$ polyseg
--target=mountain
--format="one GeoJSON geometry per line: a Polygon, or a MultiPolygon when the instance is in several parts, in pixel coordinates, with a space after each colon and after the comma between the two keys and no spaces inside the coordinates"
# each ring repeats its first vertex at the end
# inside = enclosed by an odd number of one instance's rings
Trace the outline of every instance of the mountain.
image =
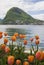
{"type": "Polygon", "coordinates": [[[1,20],[3,19],[0,19],[0,23],[1,25],[3,21],[1,20]]]}
{"type": "Polygon", "coordinates": [[[3,19],[0,19],[0,23],[2,20],[3,19]]]}
{"type": "Polygon", "coordinates": [[[15,7],[14,7],[10,9],[7,13],[4,19],[3,20],[3,24],[14,24],[19,25],[23,25],[28,24],[26,25],[31,24],[43,24],[44,22],[44,21],[39,20],[35,19],[31,16],[19,8],[15,7]]]}

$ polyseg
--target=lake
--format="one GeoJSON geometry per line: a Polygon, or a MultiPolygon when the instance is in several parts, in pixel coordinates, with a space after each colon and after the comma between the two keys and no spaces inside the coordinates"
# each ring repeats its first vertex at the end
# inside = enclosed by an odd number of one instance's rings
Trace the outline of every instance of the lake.
{"type": "MultiPolygon", "coordinates": [[[[0,31],[5,32],[7,32],[9,35],[10,36],[14,35],[12,34],[16,32],[20,33],[28,35],[27,36],[27,40],[29,40],[29,38],[34,37],[37,33],[40,37],[40,42],[39,46],[40,48],[44,48],[44,25],[0,25],[0,31]]],[[[28,48],[32,46],[30,45],[29,43],[26,47],[28,48]]],[[[34,43],[33,45],[35,45],[34,43]]]]}

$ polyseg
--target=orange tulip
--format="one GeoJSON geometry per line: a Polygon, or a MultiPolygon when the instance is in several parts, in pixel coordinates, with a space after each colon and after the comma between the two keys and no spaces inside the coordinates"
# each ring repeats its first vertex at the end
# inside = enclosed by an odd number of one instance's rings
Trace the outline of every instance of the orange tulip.
{"type": "Polygon", "coordinates": [[[23,38],[21,33],[19,36],[21,39],[23,38]]]}
{"type": "Polygon", "coordinates": [[[22,39],[26,37],[25,35],[21,34],[18,36],[22,39]]]}
{"type": "Polygon", "coordinates": [[[5,31],[4,36],[8,36],[8,35],[5,31]]]}
{"type": "Polygon", "coordinates": [[[0,32],[1,35],[3,32],[0,32]]]}
{"type": "Polygon", "coordinates": [[[36,59],[41,60],[42,60],[42,56],[41,58],[42,52],[40,51],[39,50],[36,54],[36,59]]]}
{"type": "Polygon", "coordinates": [[[8,53],[10,52],[10,48],[9,47],[5,47],[5,52],[8,53]]]}
{"type": "Polygon", "coordinates": [[[17,33],[15,33],[14,36],[18,37],[19,34],[17,33]]]}
{"type": "Polygon", "coordinates": [[[4,50],[6,46],[7,45],[3,44],[1,45],[1,49],[3,49],[4,50]]]}
{"type": "Polygon", "coordinates": [[[14,36],[12,36],[11,39],[12,41],[16,41],[16,37],[14,36]]]}
{"type": "Polygon", "coordinates": [[[39,61],[44,60],[44,53],[42,51],[38,51],[35,56],[37,60],[41,60],[39,61]]]}
{"type": "Polygon", "coordinates": [[[41,54],[41,52],[37,52],[36,55],[36,59],[40,60],[41,54]]]}
{"type": "Polygon", "coordinates": [[[24,40],[24,45],[27,45],[27,40],[24,40]]]}
{"type": "Polygon", "coordinates": [[[4,42],[5,44],[9,41],[8,40],[7,38],[4,38],[4,42]]]}
{"type": "Polygon", "coordinates": [[[21,64],[21,60],[16,60],[16,64],[19,65],[21,64]]]}
{"type": "Polygon", "coordinates": [[[34,39],[35,38],[30,38],[31,43],[34,39]]]}
{"type": "Polygon", "coordinates": [[[44,60],[44,52],[41,52],[41,60],[44,60]]]}
{"type": "Polygon", "coordinates": [[[1,35],[0,33],[0,40],[3,36],[2,33],[1,35]]]}
{"type": "Polygon", "coordinates": [[[26,61],[22,64],[25,65],[29,65],[29,62],[26,61]]]}
{"type": "Polygon", "coordinates": [[[32,55],[31,55],[29,57],[28,55],[28,60],[31,64],[34,60],[34,56],[32,55]]]}
{"type": "Polygon", "coordinates": [[[38,45],[40,42],[40,40],[35,40],[35,44],[38,45]]]}
{"type": "Polygon", "coordinates": [[[25,38],[27,36],[23,34],[23,38],[25,38]]]}
{"type": "Polygon", "coordinates": [[[42,52],[43,58],[44,61],[44,52],[42,52]]]}
{"type": "Polygon", "coordinates": [[[8,56],[8,63],[9,65],[13,65],[14,64],[14,60],[15,60],[14,56],[8,56]]]}
{"type": "Polygon", "coordinates": [[[37,35],[36,34],[35,39],[39,39],[39,36],[37,35]]]}

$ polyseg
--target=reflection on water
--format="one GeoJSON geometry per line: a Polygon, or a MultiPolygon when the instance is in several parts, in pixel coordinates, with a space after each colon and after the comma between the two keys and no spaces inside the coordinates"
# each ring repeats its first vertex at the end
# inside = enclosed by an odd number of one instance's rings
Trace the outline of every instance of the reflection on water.
{"type": "Polygon", "coordinates": [[[26,30],[24,29],[18,29],[14,28],[16,29],[11,28],[7,28],[6,31],[11,37],[15,32],[19,32],[17,33],[22,34],[20,33],[24,34],[26,33],[26,30]]]}
{"type": "MultiPolygon", "coordinates": [[[[27,36],[28,41],[30,37],[32,37],[37,34],[40,36],[40,41],[41,39],[40,43],[41,42],[39,46],[40,47],[44,47],[44,25],[0,25],[0,31],[4,32],[8,32],[8,33],[10,36],[14,34],[12,33],[19,32],[17,33],[22,33],[27,35],[27,36]]],[[[30,44],[28,44],[27,47],[30,47],[30,44]]]]}

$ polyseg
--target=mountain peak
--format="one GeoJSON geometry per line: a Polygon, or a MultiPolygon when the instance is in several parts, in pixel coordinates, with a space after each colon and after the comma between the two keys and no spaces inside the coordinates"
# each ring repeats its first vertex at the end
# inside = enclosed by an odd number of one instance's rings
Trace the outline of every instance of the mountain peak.
{"type": "Polygon", "coordinates": [[[25,24],[34,24],[32,23],[36,24],[37,22],[37,24],[42,22],[41,21],[33,18],[33,17],[28,14],[19,8],[17,7],[12,7],[7,13],[4,19],[3,20],[3,24],[18,24],[16,25],[25,24]]]}
{"type": "Polygon", "coordinates": [[[23,11],[21,9],[17,7],[14,7],[9,10],[10,11],[16,12],[19,13],[17,12],[21,13],[23,11]]]}

